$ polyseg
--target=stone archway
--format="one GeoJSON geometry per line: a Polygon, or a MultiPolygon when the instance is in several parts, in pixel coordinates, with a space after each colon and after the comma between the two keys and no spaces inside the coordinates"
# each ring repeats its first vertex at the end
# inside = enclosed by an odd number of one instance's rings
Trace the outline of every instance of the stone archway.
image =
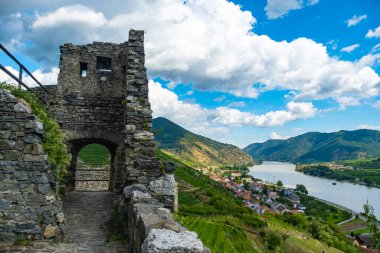
{"type": "Polygon", "coordinates": [[[120,174],[120,167],[116,168],[117,160],[122,158],[117,157],[118,144],[111,141],[105,139],[89,138],[80,138],[69,141],[69,145],[72,156],[72,161],[68,173],[66,177],[66,190],[71,191],[75,190],[76,182],[76,173],[78,168],[77,164],[79,151],[87,145],[92,144],[100,144],[106,147],[110,154],[109,182],[109,186],[108,190],[113,191],[120,188],[122,185],[116,186],[115,183],[115,175],[120,174]],[[118,170],[118,172],[115,171],[118,170]]]}

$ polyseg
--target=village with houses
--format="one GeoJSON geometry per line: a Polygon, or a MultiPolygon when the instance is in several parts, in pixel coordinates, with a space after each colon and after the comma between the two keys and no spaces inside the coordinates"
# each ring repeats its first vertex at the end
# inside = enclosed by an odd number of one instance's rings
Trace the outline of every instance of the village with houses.
{"type": "Polygon", "coordinates": [[[247,175],[243,172],[237,171],[239,172],[223,173],[223,175],[212,174],[209,178],[220,183],[226,188],[233,192],[234,196],[241,200],[244,204],[246,206],[254,210],[259,214],[269,213],[282,214],[286,212],[295,213],[305,213],[306,207],[301,202],[299,195],[299,191],[295,189],[287,188],[283,186],[281,181],[279,181],[275,184],[270,182],[266,182],[256,179],[251,176],[247,175]]]}
{"type": "MultiPolygon", "coordinates": [[[[281,181],[273,182],[262,181],[247,174],[245,170],[239,171],[227,171],[221,170],[220,173],[214,173],[210,175],[211,179],[220,183],[224,187],[232,192],[234,196],[242,201],[244,205],[256,211],[259,215],[263,215],[265,213],[280,214],[289,213],[295,214],[299,213],[304,214],[307,208],[306,206],[301,203],[301,194],[307,194],[307,189],[302,185],[297,185],[295,189],[284,187],[281,181]]],[[[353,244],[359,248],[361,252],[365,252],[372,253],[376,251],[372,249],[374,241],[371,235],[367,233],[356,235],[351,234],[346,236],[353,244]]],[[[345,221],[339,223],[341,224],[348,223],[355,218],[351,218],[345,221]]],[[[365,224],[365,218],[361,217],[361,224],[365,224]]]]}

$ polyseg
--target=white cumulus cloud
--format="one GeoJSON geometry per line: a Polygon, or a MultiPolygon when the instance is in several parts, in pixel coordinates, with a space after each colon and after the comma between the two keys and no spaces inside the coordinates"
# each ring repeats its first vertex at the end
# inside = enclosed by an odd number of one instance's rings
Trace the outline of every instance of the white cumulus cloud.
{"type": "Polygon", "coordinates": [[[289,136],[284,136],[280,135],[277,133],[273,131],[272,133],[271,131],[270,138],[271,139],[285,140],[289,138],[291,137],[289,136]]]}
{"type": "Polygon", "coordinates": [[[355,44],[345,47],[340,50],[341,52],[345,52],[350,53],[360,46],[359,44],[355,44]]]}
{"type": "Polygon", "coordinates": [[[206,109],[197,104],[180,101],[178,97],[174,92],[164,88],[159,82],[149,81],[149,98],[153,112],[153,117],[165,117],[191,130],[196,131],[196,129],[209,128],[224,126],[252,126],[263,127],[280,126],[290,121],[314,117],[318,111],[311,103],[289,101],[286,106],[286,110],[271,111],[264,114],[259,115],[249,112],[243,112],[239,110],[227,107],[218,107],[214,109],[206,109]]]}
{"type": "MultiPolygon", "coordinates": [[[[36,61],[46,64],[45,67],[56,67],[59,59],[59,45],[69,42],[83,44],[100,41],[122,42],[128,40],[128,29],[141,29],[146,31],[145,45],[146,57],[146,64],[150,78],[159,77],[170,82],[170,88],[180,83],[191,83],[194,89],[225,92],[242,97],[257,98],[261,92],[273,90],[291,90],[290,100],[299,101],[305,99],[311,100],[328,98],[337,99],[344,96],[363,99],[379,95],[380,76],[370,67],[378,57],[372,54],[358,61],[343,61],[328,55],[326,46],[307,38],[298,38],[292,41],[276,41],[265,35],[258,35],[254,33],[255,18],[250,11],[242,11],[239,6],[225,0],[191,0],[187,1],[173,0],[132,0],[122,4],[112,0],[112,4],[105,4],[101,1],[83,1],[81,5],[75,4],[73,0],[67,0],[44,5],[39,0],[34,4],[45,11],[36,10],[33,14],[23,12],[13,18],[12,22],[5,21],[11,18],[5,15],[1,22],[0,30],[7,31],[11,26],[15,29],[5,40],[29,41],[28,45],[18,48],[36,61]],[[14,28],[11,24],[18,24],[14,28]]],[[[295,1],[292,6],[315,4],[318,1],[295,1]]],[[[281,0],[286,7],[288,0],[281,0]]],[[[23,3],[31,8],[32,3],[23,3]]],[[[3,5],[7,8],[14,8],[10,5],[3,5]]]]}
{"type": "Polygon", "coordinates": [[[269,20],[270,19],[276,19],[284,16],[288,13],[293,10],[301,9],[306,6],[316,5],[319,1],[320,0],[267,0],[267,3],[264,9],[269,20]]]}
{"type": "Polygon", "coordinates": [[[355,15],[353,17],[345,21],[346,22],[348,27],[354,26],[358,24],[363,20],[367,19],[367,15],[363,15],[359,16],[355,15]]]}
{"type": "Polygon", "coordinates": [[[367,38],[376,38],[380,37],[380,26],[375,29],[374,30],[370,29],[365,36],[367,38]]]}
{"type": "Polygon", "coordinates": [[[345,107],[351,106],[355,106],[360,104],[360,100],[358,98],[352,97],[341,97],[337,99],[337,100],[340,105],[339,109],[343,110],[347,108],[345,107]]]}
{"type": "Polygon", "coordinates": [[[275,19],[280,17],[286,14],[290,11],[292,10],[301,9],[302,7],[302,0],[268,0],[266,5],[264,9],[265,9],[268,19],[275,19]]]}

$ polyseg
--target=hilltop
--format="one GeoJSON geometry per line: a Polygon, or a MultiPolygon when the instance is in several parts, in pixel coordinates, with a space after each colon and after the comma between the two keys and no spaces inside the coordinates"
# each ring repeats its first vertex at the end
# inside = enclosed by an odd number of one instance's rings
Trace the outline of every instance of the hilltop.
{"type": "Polygon", "coordinates": [[[239,148],[230,144],[221,143],[205,137],[193,133],[165,118],[160,117],[153,119],[153,128],[156,140],[159,148],[189,162],[196,167],[203,166],[201,167],[210,166],[248,166],[253,164],[253,159],[239,148]]]}
{"type": "Polygon", "coordinates": [[[361,159],[371,157],[380,157],[380,131],[362,129],[353,131],[341,131],[330,133],[310,132],[284,140],[269,140],[263,143],[253,143],[242,149],[257,160],[265,160],[286,161],[306,163],[319,162],[338,161],[354,159],[361,159]]]}

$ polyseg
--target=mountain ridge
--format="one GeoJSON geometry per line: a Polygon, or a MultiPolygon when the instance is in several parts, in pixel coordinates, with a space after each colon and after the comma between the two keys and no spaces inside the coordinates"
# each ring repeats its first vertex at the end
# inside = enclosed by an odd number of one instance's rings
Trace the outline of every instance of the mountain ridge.
{"type": "Polygon", "coordinates": [[[330,133],[310,132],[283,140],[271,140],[261,143],[253,143],[242,149],[247,153],[256,159],[261,160],[271,160],[308,163],[315,162],[324,162],[363,158],[380,156],[380,131],[364,129],[350,131],[346,130],[342,130],[330,133]]]}
{"type": "Polygon", "coordinates": [[[248,166],[253,164],[253,159],[239,148],[231,144],[222,143],[200,135],[191,132],[169,120],[163,117],[159,117],[152,120],[154,134],[159,148],[167,152],[169,152],[185,160],[190,161],[195,165],[200,166],[248,166]]]}

